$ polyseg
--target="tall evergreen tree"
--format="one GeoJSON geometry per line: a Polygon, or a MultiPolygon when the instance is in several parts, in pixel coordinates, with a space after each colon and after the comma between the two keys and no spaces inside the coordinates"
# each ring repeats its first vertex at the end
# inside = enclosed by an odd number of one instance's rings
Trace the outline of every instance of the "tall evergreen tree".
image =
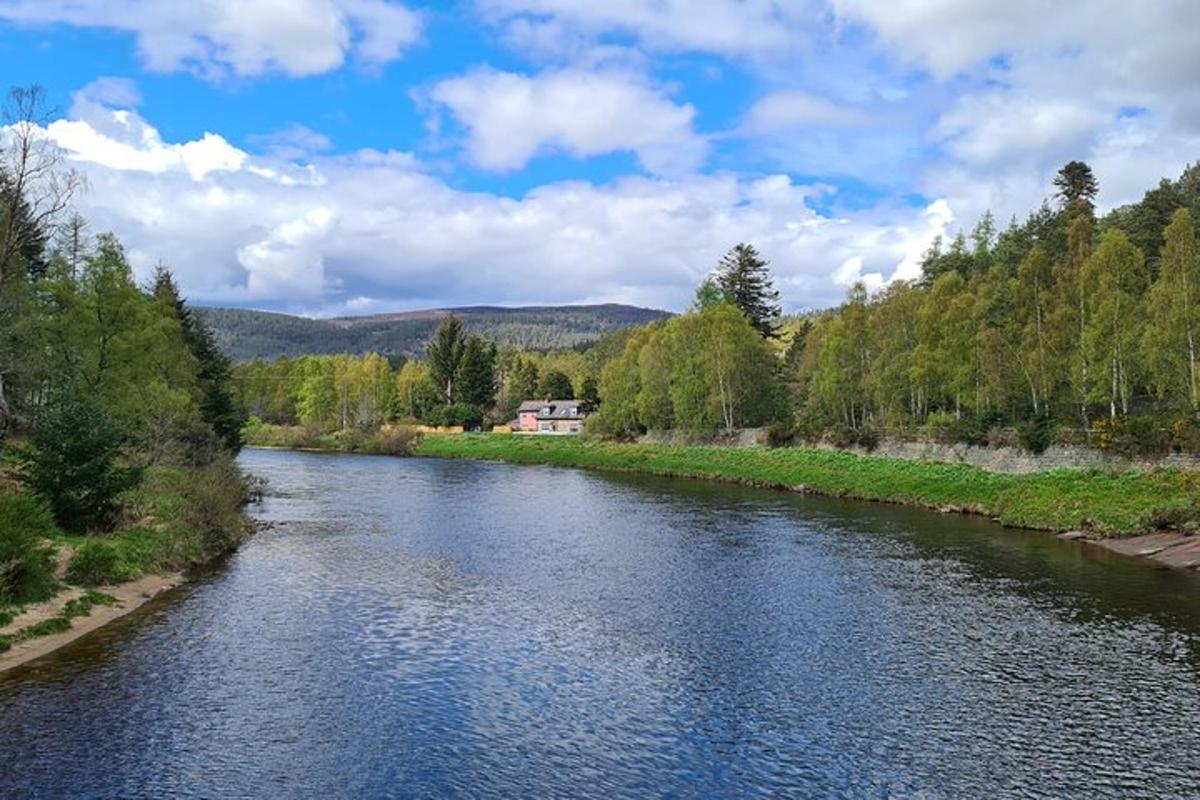
{"type": "Polygon", "coordinates": [[[487,412],[495,403],[496,389],[496,345],[487,342],[478,336],[472,335],[467,339],[458,369],[457,388],[459,401],[476,406],[487,412]]]}
{"type": "Polygon", "coordinates": [[[717,272],[716,279],[726,301],[741,309],[753,326],[765,338],[777,337],[778,322],[781,315],[778,291],[774,288],[767,263],[752,245],[741,243],[732,248],[721,260],[717,272]]]}
{"type": "Polygon", "coordinates": [[[1099,188],[1098,183],[1090,166],[1081,161],[1073,160],[1062,167],[1054,178],[1053,183],[1062,208],[1067,209],[1082,205],[1091,208],[1099,188]]]}
{"type": "Polygon", "coordinates": [[[232,392],[232,365],[230,359],[220,350],[210,329],[187,305],[172,274],[167,268],[161,266],[156,269],[152,295],[178,320],[183,338],[197,365],[197,379],[201,394],[199,407],[202,417],[226,449],[236,453],[243,446],[242,429],[245,422],[245,413],[238,405],[232,392]]]}
{"type": "Polygon", "coordinates": [[[465,336],[463,322],[451,313],[443,319],[438,328],[432,341],[426,347],[426,357],[434,380],[443,396],[445,404],[453,404],[456,399],[456,380],[465,349],[465,336]]]}

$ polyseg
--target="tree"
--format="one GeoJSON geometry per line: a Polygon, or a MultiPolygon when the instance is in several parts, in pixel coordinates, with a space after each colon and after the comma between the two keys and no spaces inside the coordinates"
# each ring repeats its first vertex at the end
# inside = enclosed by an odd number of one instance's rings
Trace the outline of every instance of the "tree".
{"type": "Polygon", "coordinates": [[[162,307],[178,321],[183,340],[196,362],[196,376],[201,396],[199,406],[202,418],[227,450],[236,454],[243,445],[242,430],[246,417],[234,398],[231,383],[231,362],[218,347],[211,331],[202,319],[198,318],[186,304],[170,271],[161,266],[156,269],[152,294],[162,307]]]}
{"type": "Polygon", "coordinates": [[[588,375],[583,381],[580,399],[582,403],[582,410],[586,413],[592,413],[599,409],[601,402],[598,380],[594,375],[588,375]]]}
{"type": "Polygon", "coordinates": [[[54,115],[46,105],[44,90],[38,86],[11,88],[0,115],[0,119],[8,134],[5,145],[0,151],[0,278],[15,264],[14,257],[33,246],[40,250],[59,218],[69,207],[71,199],[83,187],[83,179],[79,172],[62,168],[63,158],[58,146],[43,131],[54,115]]]}
{"type": "Polygon", "coordinates": [[[1062,208],[1067,209],[1083,206],[1090,209],[1098,192],[1098,183],[1089,165],[1081,161],[1073,160],[1062,167],[1053,179],[1053,183],[1062,208]]]}
{"type": "Polygon", "coordinates": [[[569,377],[563,372],[556,370],[551,370],[542,376],[538,388],[539,398],[561,400],[569,400],[574,399],[574,390],[569,377]]]}
{"type": "Polygon", "coordinates": [[[483,410],[488,410],[495,404],[496,392],[495,368],[497,355],[495,345],[487,342],[478,336],[472,335],[467,339],[458,368],[457,383],[460,402],[478,407],[483,410]]]}
{"type": "Polygon", "coordinates": [[[1128,413],[1133,384],[1136,379],[1134,358],[1139,330],[1139,308],[1148,280],[1143,256],[1122,231],[1115,229],[1106,232],[1096,250],[1084,265],[1083,278],[1086,314],[1083,343],[1089,362],[1097,367],[1089,372],[1089,400],[1104,401],[1108,404],[1111,418],[1128,413]]]}
{"type": "Polygon", "coordinates": [[[464,328],[460,319],[451,313],[443,318],[432,341],[426,347],[426,358],[434,381],[441,391],[446,404],[452,404],[456,401],[455,385],[465,349],[464,328]]]}
{"type": "Polygon", "coordinates": [[[762,259],[755,248],[748,244],[742,243],[733,247],[721,260],[716,273],[716,280],[725,300],[741,310],[764,338],[773,338],[777,336],[778,321],[781,314],[778,291],[774,289],[766,260],[762,259]]]}
{"type": "Polygon", "coordinates": [[[18,451],[20,481],[48,503],[58,524],[69,530],[82,531],[105,526],[112,522],[116,507],[116,496],[140,483],[141,473],[138,469],[119,465],[124,449],[130,442],[129,434],[114,421],[86,388],[71,386],[58,391],[36,412],[29,445],[18,451]]]}
{"type": "Polygon", "coordinates": [[[442,399],[440,390],[434,381],[428,365],[417,361],[407,361],[401,368],[396,378],[395,407],[397,416],[406,419],[422,419],[442,399]]]}
{"type": "Polygon", "coordinates": [[[1143,352],[1151,379],[1160,397],[1176,390],[1186,398],[1192,412],[1200,411],[1200,254],[1190,212],[1181,208],[1174,215],[1165,232],[1158,279],[1147,296],[1147,327],[1143,342],[1143,352]]]}

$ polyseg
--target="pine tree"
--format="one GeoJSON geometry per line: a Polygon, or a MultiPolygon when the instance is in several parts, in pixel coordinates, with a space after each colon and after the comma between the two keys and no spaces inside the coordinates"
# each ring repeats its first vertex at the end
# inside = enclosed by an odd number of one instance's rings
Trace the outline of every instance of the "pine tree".
{"type": "Polygon", "coordinates": [[[465,350],[464,329],[461,320],[451,313],[442,320],[433,340],[426,347],[426,358],[431,370],[434,381],[438,386],[446,404],[453,404],[456,398],[455,385],[460,364],[465,350]]]}
{"type": "Polygon", "coordinates": [[[1083,162],[1075,160],[1068,163],[1061,168],[1054,178],[1053,183],[1062,208],[1069,209],[1078,206],[1085,206],[1090,209],[1098,192],[1098,183],[1089,165],[1083,162]]]}
{"type": "Polygon", "coordinates": [[[496,386],[496,345],[487,342],[478,336],[472,335],[467,339],[458,369],[457,380],[457,389],[460,402],[476,406],[483,410],[488,410],[495,404],[496,386]]]}
{"type": "Polygon", "coordinates": [[[781,312],[778,291],[774,289],[767,263],[752,245],[741,243],[732,248],[721,260],[717,271],[716,280],[726,300],[740,309],[764,338],[775,338],[781,312]]]}
{"type": "Polygon", "coordinates": [[[242,428],[245,422],[245,414],[236,401],[232,389],[232,365],[230,359],[220,350],[210,329],[186,304],[170,271],[160,265],[156,270],[152,294],[178,320],[183,338],[197,365],[197,381],[201,390],[200,409],[202,418],[211,428],[226,449],[236,453],[243,445],[242,428]]]}

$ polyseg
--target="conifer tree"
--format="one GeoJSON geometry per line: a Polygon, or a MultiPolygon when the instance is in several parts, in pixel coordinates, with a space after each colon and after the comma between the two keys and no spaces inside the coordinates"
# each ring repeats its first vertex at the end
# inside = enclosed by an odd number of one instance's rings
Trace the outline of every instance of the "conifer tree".
{"type": "Polygon", "coordinates": [[[236,402],[231,388],[232,366],[230,359],[220,350],[211,331],[202,319],[196,316],[187,305],[181,294],[172,274],[167,268],[160,266],[156,269],[152,295],[178,320],[184,341],[196,361],[198,383],[201,391],[200,408],[201,416],[211,428],[225,448],[236,453],[243,446],[242,431],[245,415],[236,402]]]}
{"type": "Polygon", "coordinates": [[[465,348],[464,331],[463,322],[451,313],[443,319],[432,341],[426,347],[426,357],[434,380],[443,396],[445,404],[453,404],[456,398],[455,385],[465,348]]]}
{"type": "Polygon", "coordinates": [[[781,314],[778,291],[774,289],[767,263],[752,245],[741,243],[732,248],[721,260],[717,272],[716,279],[726,301],[741,309],[753,326],[764,338],[773,338],[777,336],[778,321],[781,314]]]}

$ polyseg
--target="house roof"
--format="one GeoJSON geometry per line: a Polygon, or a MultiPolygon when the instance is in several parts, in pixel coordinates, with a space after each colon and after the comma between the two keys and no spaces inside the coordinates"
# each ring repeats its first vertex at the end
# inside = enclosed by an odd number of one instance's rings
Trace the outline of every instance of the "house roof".
{"type": "Polygon", "coordinates": [[[546,401],[524,401],[519,408],[519,412],[529,413],[534,412],[539,420],[564,419],[580,419],[586,416],[579,411],[584,402],[579,400],[548,400],[546,401]],[[544,412],[548,407],[549,413],[544,412]]]}

